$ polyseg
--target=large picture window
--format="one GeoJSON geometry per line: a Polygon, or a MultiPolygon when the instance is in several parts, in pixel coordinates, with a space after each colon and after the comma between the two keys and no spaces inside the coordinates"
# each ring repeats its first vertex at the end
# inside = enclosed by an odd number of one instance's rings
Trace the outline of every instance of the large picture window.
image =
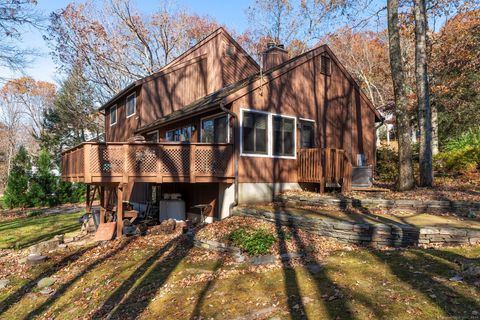
{"type": "Polygon", "coordinates": [[[273,122],[273,155],[278,156],[295,156],[294,144],[294,133],[295,129],[294,124],[294,119],[290,118],[286,118],[281,116],[273,116],[272,120],[273,122]]]}
{"type": "Polygon", "coordinates": [[[110,120],[110,126],[112,126],[116,124],[117,120],[117,106],[115,105],[110,108],[109,116],[110,120]]]}
{"type": "Polygon", "coordinates": [[[133,94],[129,95],[126,100],[126,114],[127,118],[135,114],[136,112],[136,96],[134,92],[133,94]]]}
{"type": "Polygon", "coordinates": [[[241,109],[241,156],[258,156],[269,157],[292,158],[296,158],[296,118],[291,116],[282,115],[259,111],[241,109]]]}
{"type": "Polygon", "coordinates": [[[188,126],[180,128],[179,128],[172,130],[166,132],[165,140],[168,142],[190,142],[192,137],[193,130],[193,126],[188,126]]]}
{"type": "Polygon", "coordinates": [[[201,142],[208,143],[229,143],[229,127],[228,116],[226,114],[204,119],[202,121],[201,142]]]}
{"type": "Polygon", "coordinates": [[[243,152],[253,154],[268,154],[268,118],[267,114],[252,112],[245,111],[243,114],[243,152]]]}

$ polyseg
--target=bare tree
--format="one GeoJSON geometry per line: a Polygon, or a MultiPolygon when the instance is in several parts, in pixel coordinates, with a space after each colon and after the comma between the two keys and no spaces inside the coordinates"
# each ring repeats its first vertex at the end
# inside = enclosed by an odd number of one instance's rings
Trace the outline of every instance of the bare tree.
{"type": "Polygon", "coordinates": [[[420,144],[419,157],[420,171],[419,178],[421,186],[432,186],[433,182],[432,153],[432,128],[429,86],[427,66],[427,24],[425,0],[414,0],[415,37],[415,64],[416,90],[418,105],[418,124],[420,132],[420,144]]]}
{"type": "MultiPolygon", "coordinates": [[[[27,25],[34,27],[39,27],[41,22],[40,16],[34,7],[37,1],[31,0],[18,0],[14,1],[0,1],[0,67],[7,68],[11,70],[21,70],[27,63],[31,61],[31,57],[35,55],[34,51],[27,49],[18,48],[18,42],[21,38],[22,32],[21,28],[27,25]]],[[[4,77],[0,76],[0,80],[4,77]]]]}
{"type": "Polygon", "coordinates": [[[85,65],[83,75],[88,82],[95,88],[99,102],[103,102],[133,81],[150,74],[159,69],[197,41],[205,37],[219,26],[213,19],[192,14],[178,8],[165,5],[159,10],[150,14],[143,14],[134,8],[129,0],[113,0],[100,6],[92,1],[78,5],[71,3],[65,8],[52,14],[47,38],[51,43],[54,55],[64,70],[68,73],[81,60],[85,65]]]}
{"type": "Polygon", "coordinates": [[[390,60],[395,100],[397,128],[398,136],[399,158],[399,175],[397,188],[402,191],[414,188],[414,181],[412,161],[411,133],[409,116],[407,109],[407,98],[405,84],[404,70],[400,40],[398,9],[398,0],[387,0],[388,23],[389,49],[390,60]]]}

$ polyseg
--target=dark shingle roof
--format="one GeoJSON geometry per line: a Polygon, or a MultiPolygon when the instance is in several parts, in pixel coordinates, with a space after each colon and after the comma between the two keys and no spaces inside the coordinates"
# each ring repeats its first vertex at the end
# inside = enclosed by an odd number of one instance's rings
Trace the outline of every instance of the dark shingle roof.
{"type": "Polygon", "coordinates": [[[220,89],[182,108],[156,120],[136,130],[136,132],[140,132],[145,131],[154,127],[181,119],[187,116],[189,116],[203,112],[218,106],[223,99],[231,94],[252,83],[259,78],[259,73],[256,74],[220,89]]]}

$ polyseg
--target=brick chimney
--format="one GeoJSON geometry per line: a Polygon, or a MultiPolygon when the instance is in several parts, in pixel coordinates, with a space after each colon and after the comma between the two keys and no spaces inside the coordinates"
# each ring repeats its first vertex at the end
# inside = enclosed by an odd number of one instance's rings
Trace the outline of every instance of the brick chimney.
{"type": "Polygon", "coordinates": [[[288,51],[284,50],[284,45],[280,44],[278,45],[272,42],[268,42],[270,43],[267,43],[267,48],[265,52],[263,54],[263,70],[266,71],[288,60],[289,59],[288,55],[288,51]]]}

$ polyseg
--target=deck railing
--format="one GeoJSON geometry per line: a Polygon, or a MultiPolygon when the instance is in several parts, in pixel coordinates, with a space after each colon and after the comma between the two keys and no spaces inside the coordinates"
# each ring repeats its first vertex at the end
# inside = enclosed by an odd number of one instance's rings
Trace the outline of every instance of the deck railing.
{"type": "Polygon", "coordinates": [[[62,153],[62,180],[90,183],[100,183],[104,182],[125,183],[132,179],[138,182],[216,182],[229,181],[234,178],[233,167],[233,146],[229,144],[180,143],[84,143],[62,153]]]}
{"type": "Polygon", "coordinates": [[[341,186],[343,192],[347,192],[351,190],[351,174],[352,166],[344,150],[340,149],[322,148],[310,148],[308,149],[300,149],[298,156],[298,176],[299,182],[319,183],[322,191],[325,186],[341,186]]]}

